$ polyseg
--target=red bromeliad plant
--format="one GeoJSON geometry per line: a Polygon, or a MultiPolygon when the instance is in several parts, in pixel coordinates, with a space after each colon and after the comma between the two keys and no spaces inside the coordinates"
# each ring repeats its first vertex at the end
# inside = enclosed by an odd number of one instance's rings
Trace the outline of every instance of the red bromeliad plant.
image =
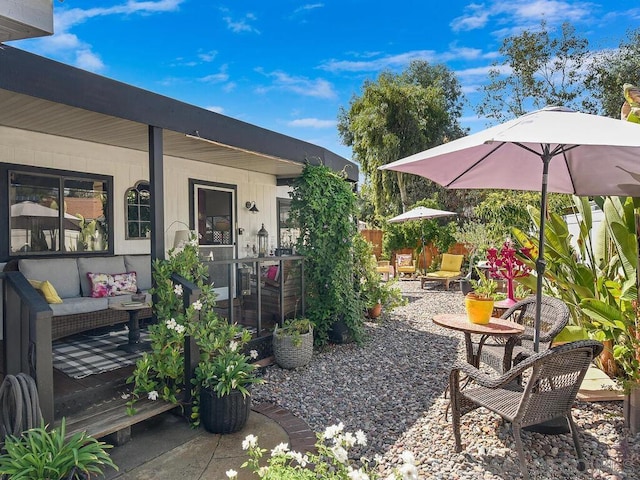
{"type": "MultiPolygon", "coordinates": [[[[516,303],[514,292],[513,279],[529,276],[531,269],[517,257],[517,251],[511,239],[507,239],[499,251],[494,247],[488,249],[487,254],[488,265],[491,273],[494,277],[505,279],[507,282],[507,303],[512,304],[516,303]]],[[[519,252],[528,257],[530,252],[528,248],[522,248],[519,252]]]]}

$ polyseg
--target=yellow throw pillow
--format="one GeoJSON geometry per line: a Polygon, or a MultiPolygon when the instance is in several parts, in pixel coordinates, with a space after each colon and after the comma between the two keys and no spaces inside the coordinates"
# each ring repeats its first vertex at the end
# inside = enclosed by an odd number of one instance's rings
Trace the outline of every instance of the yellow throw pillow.
{"type": "Polygon", "coordinates": [[[59,304],[63,303],[62,299],[59,296],[50,281],[46,281],[28,280],[31,285],[42,294],[46,301],[50,304],[59,304]]]}

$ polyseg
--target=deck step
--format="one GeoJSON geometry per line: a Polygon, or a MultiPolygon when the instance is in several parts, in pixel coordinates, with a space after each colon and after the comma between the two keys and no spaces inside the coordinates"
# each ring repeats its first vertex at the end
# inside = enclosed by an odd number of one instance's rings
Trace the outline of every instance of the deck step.
{"type": "MultiPolygon", "coordinates": [[[[137,401],[135,405],[136,414],[131,416],[126,413],[126,399],[115,399],[80,414],[66,417],[66,432],[67,438],[78,432],[85,432],[95,438],[99,439],[118,432],[129,429],[133,425],[170,410],[181,408],[173,404],[159,400],[153,401],[145,399],[137,401]]],[[[59,426],[60,421],[56,421],[54,425],[59,426]]]]}

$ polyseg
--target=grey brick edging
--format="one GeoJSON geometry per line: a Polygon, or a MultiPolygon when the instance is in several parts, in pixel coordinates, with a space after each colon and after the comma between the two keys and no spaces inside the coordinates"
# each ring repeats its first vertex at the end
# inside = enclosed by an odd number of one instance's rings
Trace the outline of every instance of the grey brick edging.
{"type": "Polygon", "coordinates": [[[264,415],[279,424],[287,434],[289,438],[289,448],[299,452],[315,452],[316,435],[309,427],[305,421],[295,416],[289,411],[273,403],[257,403],[252,405],[252,410],[264,415]]]}

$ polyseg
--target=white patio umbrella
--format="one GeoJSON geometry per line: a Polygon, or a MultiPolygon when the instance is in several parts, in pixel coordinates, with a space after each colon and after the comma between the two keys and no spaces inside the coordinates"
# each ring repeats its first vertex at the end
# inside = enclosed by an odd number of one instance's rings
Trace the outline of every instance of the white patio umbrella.
{"type": "MultiPolygon", "coordinates": [[[[401,223],[406,221],[421,220],[433,219],[448,216],[456,215],[456,213],[442,210],[419,206],[388,220],[389,223],[401,223]]],[[[424,236],[421,237],[425,266],[425,270],[427,265],[427,258],[425,246],[424,236]]]]}
{"type": "MultiPolygon", "coordinates": [[[[537,302],[540,306],[545,265],[544,258],[544,237],[547,191],[585,196],[598,195],[640,196],[640,125],[610,118],[580,113],[563,107],[547,107],[502,124],[396,161],[380,168],[415,174],[431,179],[447,188],[478,189],[504,189],[542,191],[539,245],[539,257],[536,262],[537,280],[537,302]]],[[[539,340],[540,310],[536,313],[534,348],[538,350],[539,340]]]]}
{"type": "Polygon", "coordinates": [[[448,216],[456,215],[456,213],[442,210],[435,209],[419,206],[392,218],[387,221],[390,223],[399,223],[412,220],[416,220],[431,219],[448,216]]]}

